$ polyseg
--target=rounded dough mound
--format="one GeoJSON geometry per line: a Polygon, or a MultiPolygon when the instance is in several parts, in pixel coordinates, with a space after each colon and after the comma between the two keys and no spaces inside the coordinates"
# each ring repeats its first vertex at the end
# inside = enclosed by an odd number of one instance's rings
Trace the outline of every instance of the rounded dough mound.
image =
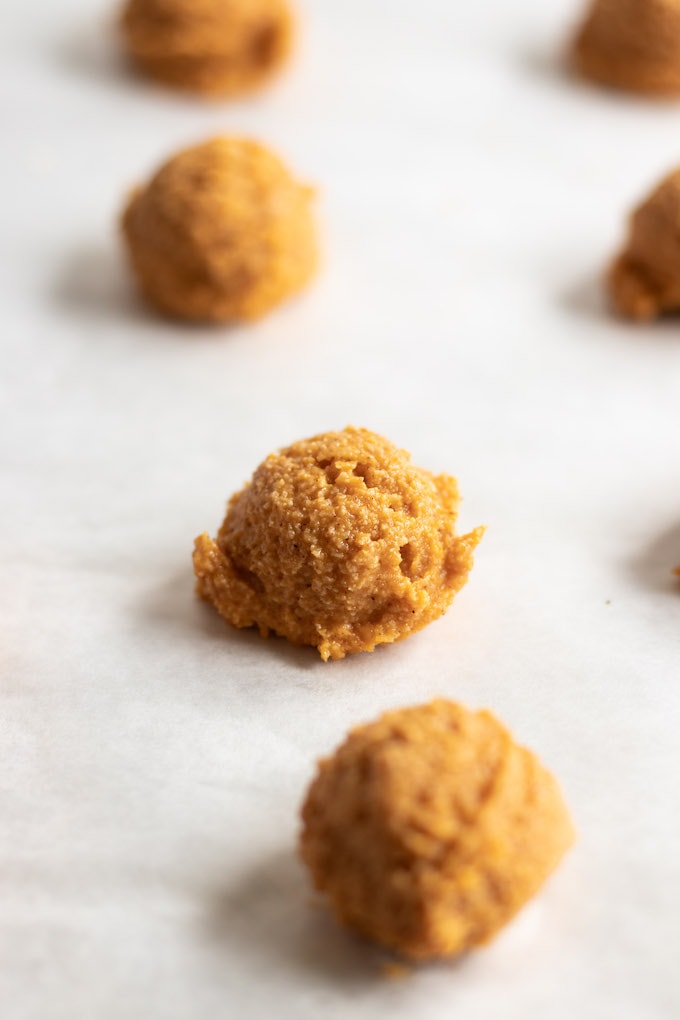
{"type": "Polygon", "coordinates": [[[250,139],[218,138],[182,151],[163,165],[148,184],[134,192],[123,215],[123,231],[133,270],[145,297],[164,314],[196,321],[237,321],[257,318],[303,287],[317,267],[316,233],[311,210],[312,189],[295,181],[281,161],[270,151],[250,139]]]}
{"type": "Polygon", "coordinates": [[[456,955],[491,939],[544,883],[574,839],[573,827],[556,781],[531,752],[514,743],[508,732],[488,711],[474,712],[440,699],[429,704],[387,713],[375,722],[353,730],[333,756],[321,762],[302,809],[301,853],[318,891],[326,894],[337,920],[402,955],[416,960],[456,955]]]}
{"type": "Polygon", "coordinates": [[[125,45],[133,60],[145,73],[166,84],[207,94],[232,95],[251,90],[266,81],[288,57],[292,44],[293,20],[287,0],[128,0],[122,15],[122,29],[125,45]]]}
{"type": "Polygon", "coordinates": [[[295,643],[316,646],[324,660],[360,651],[372,651],[378,644],[400,640],[440,616],[466,581],[483,528],[461,538],[454,531],[459,498],[455,479],[413,467],[408,453],[368,430],[350,427],[302,441],[268,457],[256,470],[251,482],[230,500],[227,514],[215,542],[204,533],[195,542],[194,562],[199,594],[212,603],[226,620],[237,627],[258,626],[264,637],[271,630],[295,643]]]}
{"type": "Polygon", "coordinates": [[[680,310],[680,168],[663,180],[650,196],[636,209],[631,218],[630,234],[625,250],[614,262],[609,271],[607,285],[613,305],[622,315],[638,320],[650,320],[664,313],[680,310]]]}
{"type": "Polygon", "coordinates": [[[680,0],[594,0],[589,13],[576,38],[573,49],[573,57],[577,70],[584,76],[606,86],[648,94],[669,95],[680,93],[680,0]]]}

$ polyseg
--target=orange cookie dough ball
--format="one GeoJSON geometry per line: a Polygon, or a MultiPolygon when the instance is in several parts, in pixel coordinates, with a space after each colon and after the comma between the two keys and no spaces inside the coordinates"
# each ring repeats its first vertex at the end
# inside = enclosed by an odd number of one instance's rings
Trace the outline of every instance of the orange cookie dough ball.
{"type": "Polygon", "coordinates": [[[624,316],[638,320],[650,320],[664,313],[680,310],[680,170],[676,170],[662,182],[632,215],[629,236],[625,249],[612,265],[607,278],[608,291],[614,307],[624,316]]]}
{"type": "Polygon", "coordinates": [[[578,71],[586,77],[604,85],[637,92],[664,95],[680,93],[680,0],[594,0],[589,13],[574,42],[573,57],[578,71]]]}
{"type": "Polygon", "coordinates": [[[128,0],[122,15],[122,31],[126,48],[137,65],[150,76],[169,85],[208,94],[223,95],[238,94],[258,86],[280,67],[290,53],[293,30],[293,20],[287,0],[128,0]]]}
{"type": "Polygon", "coordinates": [[[490,940],[540,888],[574,840],[572,825],[557,783],[532,752],[516,744],[505,728],[487,711],[473,712],[449,701],[439,700],[425,705],[387,713],[373,723],[356,728],[330,758],[321,762],[302,809],[301,854],[318,891],[325,893],[338,920],[405,957],[417,960],[457,955],[490,940]]]}
{"type": "Polygon", "coordinates": [[[123,215],[122,228],[133,271],[146,298],[164,314],[190,320],[223,322],[256,319],[307,284],[317,265],[316,232],[311,209],[312,189],[297,182],[275,154],[250,139],[218,138],[183,151],[164,164],[147,185],[134,192],[123,215]]]}
{"type": "Polygon", "coordinates": [[[454,532],[459,499],[455,479],[413,467],[409,454],[368,430],[350,427],[301,441],[268,457],[256,470],[250,483],[230,499],[226,517],[215,541],[203,533],[195,542],[194,562],[199,594],[211,603],[228,622],[238,627],[257,626],[264,637],[271,631],[297,644],[316,646],[324,660],[341,658],[350,653],[373,650],[378,644],[400,640],[443,614],[467,578],[483,528],[461,537],[454,532]]]}

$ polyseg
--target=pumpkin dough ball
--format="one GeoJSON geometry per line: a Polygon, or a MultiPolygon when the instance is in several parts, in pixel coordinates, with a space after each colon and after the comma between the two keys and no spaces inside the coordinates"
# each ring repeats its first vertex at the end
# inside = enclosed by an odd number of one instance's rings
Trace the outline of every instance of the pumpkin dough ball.
{"type": "Polygon", "coordinates": [[[573,49],[573,56],[578,71],[584,76],[604,85],[636,92],[663,95],[680,94],[680,0],[594,0],[589,13],[576,38],[573,49]]]}
{"type": "Polygon", "coordinates": [[[574,840],[572,825],[557,783],[532,752],[516,744],[504,727],[487,711],[473,712],[446,700],[387,713],[373,723],[356,728],[330,758],[321,761],[302,808],[301,854],[317,890],[326,895],[338,921],[408,958],[419,960],[457,955],[490,940],[540,888],[574,840]]]}
{"type": "Polygon", "coordinates": [[[222,137],[183,151],[164,164],[147,185],[134,192],[124,213],[122,227],[132,267],[144,295],[160,312],[184,319],[202,321],[234,321],[256,319],[307,284],[317,265],[316,235],[311,209],[312,189],[297,182],[274,154],[252,140],[222,137]]]}
{"type": "Polygon", "coordinates": [[[626,247],[610,268],[607,281],[609,293],[614,306],[624,316],[638,320],[651,320],[664,313],[680,310],[680,168],[662,181],[654,191],[633,213],[626,247]]]}
{"type": "Polygon", "coordinates": [[[125,45],[134,62],[148,75],[168,85],[213,95],[232,95],[251,90],[266,81],[289,56],[293,32],[293,20],[287,0],[128,0],[122,14],[122,28],[125,45]]]}
{"type": "Polygon", "coordinates": [[[454,532],[459,499],[455,479],[413,467],[409,454],[368,430],[350,427],[301,441],[268,457],[256,470],[251,481],[229,501],[227,515],[215,541],[203,533],[195,542],[194,561],[198,593],[212,604],[228,622],[238,627],[257,626],[264,637],[271,631],[297,644],[316,646],[324,660],[341,658],[350,653],[373,650],[378,644],[401,640],[443,614],[467,578],[483,528],[461,537],[454,532]]]}

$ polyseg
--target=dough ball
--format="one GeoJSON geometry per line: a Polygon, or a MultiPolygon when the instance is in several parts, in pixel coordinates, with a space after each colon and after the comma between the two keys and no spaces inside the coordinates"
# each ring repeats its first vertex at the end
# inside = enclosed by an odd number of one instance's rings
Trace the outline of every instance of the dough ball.
{"type": "Polygon", "coordinates": [[[624,316],[638,320],[650,320],[664,313],[680,310],[680,168],[666,178],[661,183],[632,215],[629,236],[625,249],[610,268],[607,281],[610,297],[615,308],[624,316]]]}
{"type": "Polygon", "coordinates": [[[532,752],[516,744],[504,727],[487,711],[474,712],[444,699],[386,714],[373,723],[356,728],[330,758],[321,761],[302,808],[301,854],[317,890],[326,895],[337,920],[406,957],[416,960],[457,955],[490,940],[540,888],[574,840],[572,825],[557,783],[532,752]]]}
{"type": "Polygon", "coordinates": [[[295,643],[316,646],[324,660],[360,651],[372,651],[378,644],[400,640],[443,614],[467,578],[483,528],[461,537],[454,532],[459,499],[455,479],[413,467],[409,454],[368,430],[350,427],[304,440],[270,456],[256,469],[251,482],[230,499],[226,517],[215,541],[204,533],[195,542],[194,562],[199,594],[212,603],[225,620],[238,627],[257,626],[264,637],[271,631],[295,643]]]}
{"type": "Polygon", "coordinates": [[[148,75],[166,84],[207,94],[222,95],[239,94],[259,86],[277,70],[289,55],[293,31],[293,20],[287,0],[128,0],[122,14],[122,29],[125,45],[134,62],[148,75]]]}
{"type": "Polygon", "coordinates": [[[317,264],[316,232],[311,210],[312,189],[297,182],[274,154],[252,140],[222,137],[182,151],[163,165],[148,184],[134,192],[123,215],[123,231],[132,267],[144,295],[160,312],[184,319],[202,321],[233,321],[255,319],[306,285],[317,264]]]}
{"type": "Polygon", "coordinates": [[[635,92],[665,95],[680,93],[680,0],[594,0],[574,43],[573,56],[577,70],[586,77],[604,85],[635,92]]]}

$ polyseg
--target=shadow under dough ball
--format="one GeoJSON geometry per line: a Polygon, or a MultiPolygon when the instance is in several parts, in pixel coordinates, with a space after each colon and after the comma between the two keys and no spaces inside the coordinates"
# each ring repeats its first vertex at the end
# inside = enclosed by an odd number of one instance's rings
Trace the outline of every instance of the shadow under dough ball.
{"type": "Polygon", "coordinates": [[[665,313],[680,311],[680,168],[665,178],[652,193],[634,212],[631,218],[629,236],[624,250],[612,264],[607,277],[607,287],[612,304],[621,315],[638,320],[651,320],[665,313]]]}
{"type": "Polygon", "coordinates": [[[286,0],[129,0],[122,12],[121,27],[126,49],[137,66],[150,76],[168,85],[207,94],[231,95],[249,91],[261,85],[284,63],[290,52],[293,34],[293,18],[286,0]]]}
{"type": "Polygon", "coordinates": [[[607,86],[635,92],[668,96],[680,93],[680,0],[594,0],[589,12],[574,41],[572,56],[577,70],[585,77],[607,86]]]}
{"type": "Polygon", "coordinates": [[[132,268],[145,297],[162,313],[187,320],[225,322],[256,319],[306,285],[317,266],[316,231],[311,208],[313,189],[297,182],[275,154],[253,141],[237,138],[217,138],[179,153],[162,166],[149,183],[133,193],[122,218],[122,228],[132,268]]]}
{"type": "Polygon", "coordinates": [[[264,637],[271,631],[297,644],[316,646],[323,660],[341,658],[350,653],[373,650],[378,644],[401,640],[443,614],[467,579],[483,528],[458,537],[455,527],[459,498],[455,479],[412,466],[409,454],[368,430],[350,427],[301,441],[271,455],[258,467],[249,483],[229,501],[226,517],[214,541],[206,533],[196,538],[194,560],[198,594],[211,603],[229,623],[239,628],[257,626],[264,637]]]}
{"type": "Polygon", "coordinates": [[[445,700],[388,713],[374,722],[354,729],[332,756],[320,762],[302,809],[301,855],[319,892],[325,894],[338,921],[409,959],[423,960],[457,955],[490,940],[540,888],[575,839],[572,824],[556,781],[532,752],[516,744],[506,729],[487,711],[475,712],[445,700]]]}

